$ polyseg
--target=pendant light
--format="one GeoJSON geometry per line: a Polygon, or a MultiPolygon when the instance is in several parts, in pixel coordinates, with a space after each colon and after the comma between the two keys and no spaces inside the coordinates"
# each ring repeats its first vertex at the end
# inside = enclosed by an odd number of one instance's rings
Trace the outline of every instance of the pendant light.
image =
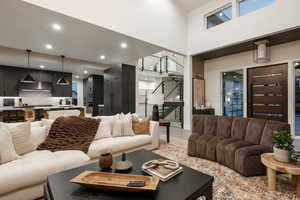
{"type": "MultiPolygon", "coordinates": [[[[20,82],[29,83],[35,83],[35,79],[32,77],[30,73],[27,73],[27,74],[23,80],[20,82]]],[[[31,67],[30,62],[30,58],[31,50],[29,49],[26,50],[27,54],[28,68],[30,69],[31,67]]]]}
{"type": "Polygon", "coordinates": [[[62,55],[61,58],[62,74],[62,77],[58,79],[57,84],[60,85],[69,85],[69,81],[66,80],[64,76],[64,60],[65,56],[62,55]]]}

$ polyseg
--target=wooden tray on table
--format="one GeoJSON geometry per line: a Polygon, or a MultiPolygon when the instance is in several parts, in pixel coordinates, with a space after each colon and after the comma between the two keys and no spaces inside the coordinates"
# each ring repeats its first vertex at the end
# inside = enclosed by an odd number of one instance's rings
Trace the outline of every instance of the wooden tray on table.
{"type": "Polygon", "coordinates": [[[156,190],[159,182],[159,179],[156,177],[136,175],[125,174],[113,173],[102,172],[90,171],[86,171],[71,180],[70,181],[70,182],[82,185],[86,187],[96,189],[103,190],[118,191],[133,192],[154,191],[156,190]],[[142,187],[128,187],[127,184],[131,181],[144,181],[146,186],[142,187]]]}

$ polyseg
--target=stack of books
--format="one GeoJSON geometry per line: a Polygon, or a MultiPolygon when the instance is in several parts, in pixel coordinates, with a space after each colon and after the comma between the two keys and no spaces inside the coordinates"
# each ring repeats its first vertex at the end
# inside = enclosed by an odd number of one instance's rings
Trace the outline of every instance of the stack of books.
{"type": "Polygon", "coordinates": [[[168,181],[169,180],[175,176],[183,172],[183,168],[180,166],[176,169],[170,169],[163,166],[165,165],[158,165],[148,168],[146,168],[142,167],[142,170],[146,173],[150,175],[159,177],[160,180],[164,182],[168,181]]]}

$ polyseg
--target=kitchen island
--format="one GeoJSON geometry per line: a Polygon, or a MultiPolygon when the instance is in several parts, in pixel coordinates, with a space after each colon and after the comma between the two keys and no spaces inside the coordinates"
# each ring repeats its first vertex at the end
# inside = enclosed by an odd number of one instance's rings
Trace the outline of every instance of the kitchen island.
{"type": "Polygon", "coordinates": [[[78,110],[80,111],[80,117],[84,117],[85,115],[85,108],[80,106],[72,106],[68,105],[56,106],[49,105],[41,106],[43,105],[39,105],[35,106],[31,106],[13,107],[8,106],[6,107],[0,107],[0,122],[16,122],[33,121],[40,120],[43,118],[48,118],[48,111],[78,110]]]}

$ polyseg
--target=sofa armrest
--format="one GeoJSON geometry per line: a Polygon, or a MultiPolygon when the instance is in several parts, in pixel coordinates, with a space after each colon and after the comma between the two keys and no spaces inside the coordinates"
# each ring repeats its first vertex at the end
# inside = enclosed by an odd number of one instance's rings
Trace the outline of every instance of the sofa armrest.
{"type": "Polygon", "coordinates": [[[154,149],[159,148],[160,142],[160,135],[159,126],[159,122],[155,121],[150,121],[150,133],[152,140],[152,148],[154,149]]]}

